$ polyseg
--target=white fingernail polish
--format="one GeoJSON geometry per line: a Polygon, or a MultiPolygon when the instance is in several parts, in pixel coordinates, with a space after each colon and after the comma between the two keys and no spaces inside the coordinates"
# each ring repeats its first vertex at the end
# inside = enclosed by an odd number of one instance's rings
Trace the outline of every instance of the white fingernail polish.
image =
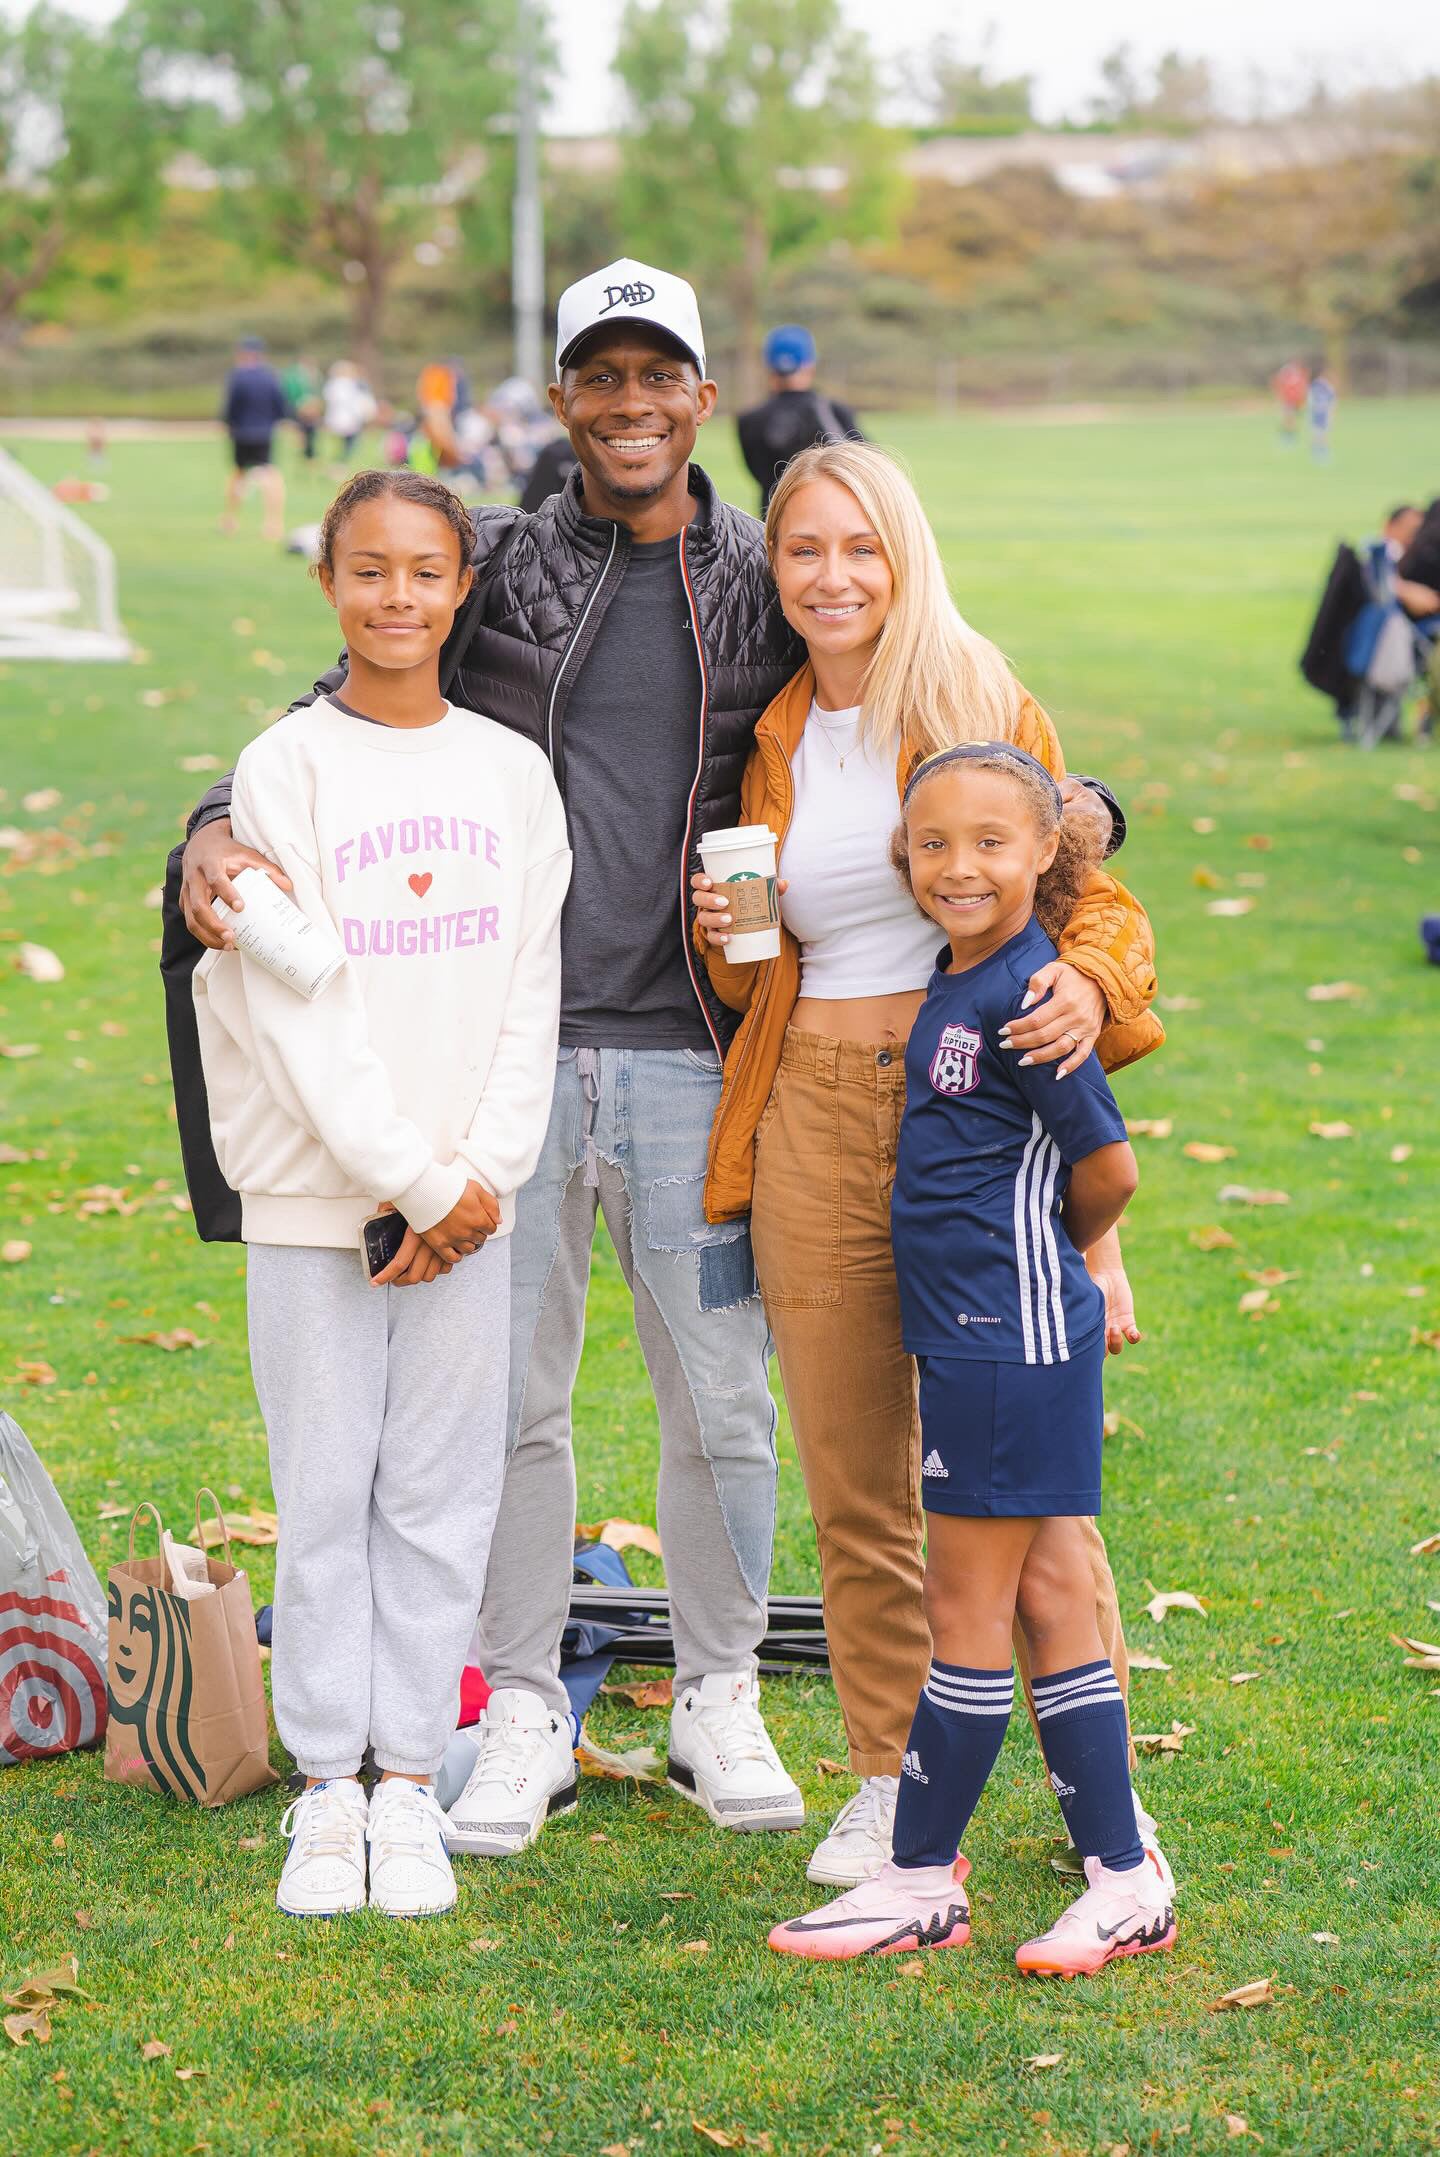
{"type": "Polygon", "coordinates": [[[1027,989],[1024,997],[1022,1001],[1022,1012],[1028,1010],[1037,1000],[1034,992],[1027,989]]]}
{"type": "Polygon", "coordinates": [[[1032,1065],[1034,1061],[1034,1057],[1028,1054],[1021,1058],[1018,1068],[1026,1068],[1032,1065]]]}

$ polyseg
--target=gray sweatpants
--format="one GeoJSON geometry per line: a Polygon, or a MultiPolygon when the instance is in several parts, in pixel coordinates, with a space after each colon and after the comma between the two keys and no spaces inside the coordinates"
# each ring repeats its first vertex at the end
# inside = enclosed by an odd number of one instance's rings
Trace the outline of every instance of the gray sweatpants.
{"type": "Polygon", "coordinates": [[[432,1284],[376,1290],[366,1280],[358,1250],[249,1245],[247,1269],[251,1368],[266,1427],[279,1522],[271,1675],[277,1730],[303,1773],[318,1778],[354,1774],[368,1742],[380,1768],[419,1776],[435,1773],[455,1725],[459,1678],[483,1588],[503,1475],[509,1348],[509,1238],[491,1242],[432,1284]]]}

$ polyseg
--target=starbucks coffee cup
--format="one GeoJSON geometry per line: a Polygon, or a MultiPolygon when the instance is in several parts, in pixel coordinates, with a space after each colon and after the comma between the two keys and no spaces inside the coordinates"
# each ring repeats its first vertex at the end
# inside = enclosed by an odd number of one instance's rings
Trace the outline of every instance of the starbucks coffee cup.
{"type": "Polygon", "coordinates": [[[732,920],[725,956],[738,963],[777,958],[780,951],[780,917],[777,885],[776,836],[766,825],[731,828],[702,834],[699,844],[704,871],[727,901],[732,920]]]}
{"type": "Polygon", "coordinates": [[[255,963],[264,967],[310,1001],[326,988],[345,963],[345,953],[332,928],[313,922],[260,868],[247,867],[232,879],[245,902],[243,912],[236,913],[224,900],[213,900],[214,913],[232,926],[237,948],[255,963]]]}

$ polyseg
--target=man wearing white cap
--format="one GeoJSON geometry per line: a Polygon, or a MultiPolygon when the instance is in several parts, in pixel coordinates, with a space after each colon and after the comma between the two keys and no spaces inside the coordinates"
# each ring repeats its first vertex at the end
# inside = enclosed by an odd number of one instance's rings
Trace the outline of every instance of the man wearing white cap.
{"type": "MultiPolygon", "coordinates": [[[[763,1633],[775,1514],[775,1414],[768,1386],[769,1343],[745,1223],[707,1224],[702,1204],[708,1138],[735,1016],[715,997],[688,937],[688,890],[701,832],[739,822],[739,780],[757,717],[800,663],[768,575],[759,523],[721,501],[690,453],[716,402],[695,295],[684,279],[625,258],[573,284],[559,301],[553,406],[569,435],[580,470],[531,516],[496,506],[476,510],[475,584],[442,654],[441,687],[455,703],[485,712],[544,745],[565,798],[575,865],[562,923],[562,1026],[552,1116],[540,1167],[519,1198],[512,1248],[511,1453],[479,1627],[480,1659],[493,1687],[473,1773],[449,1817],[450,1848],[500,1856],[521,1850],[576,1800],[575,1729],[558,1666],[570,1590],[575,1498],[570,1399],[581,1353],[592,1239],[602,1213],[628,1283],[661,1425],[656,1503],[677,1649],[669,1780],[724,1828],[795,1828],[805,1817],[801,1795],[777,1758],[760,1713],[755,1652],[763,1633]]],[[[225,781],[201,805],[176,883],[191,934],[209,945],[224,940],[211,897],[233,898],[232,874],[257,858],[232,841],[225,781]]],[[[191,1193],[206,1187],[208,1137],[197,1129],[181,1005],[171,994],[172,1056],[191,1193]]],[[[344,701],[343,662],[316,689],[344,701]]],[[[219,1214],[209,1222],[196,1198],[201,1233],[227,1234],[219,1214]]]]}

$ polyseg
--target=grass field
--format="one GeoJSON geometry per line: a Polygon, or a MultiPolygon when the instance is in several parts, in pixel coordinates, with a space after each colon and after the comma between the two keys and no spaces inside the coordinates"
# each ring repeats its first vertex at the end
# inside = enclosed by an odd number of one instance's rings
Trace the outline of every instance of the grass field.
{"type": "MultiPolygon", "coordinates": [[[[1327,470],[1276,450],[1267,421],[1179,411],[1091,426],[906,419],[892,434],[920,477],[960,597],[1057,717],[1071,765],[1105,773],[1131,812],[1123,868],[1156,921],[1168,1047],[1118,1082],[1126,1114],[1174,1125],[1138,1145],[1144,1181],[1126,1235],[1147,1340],[1111,1368],[1106,1526],[1131,1645],[1174,1666],[1134,1677],[1135,1728],[1194,1726],[1179,1755],[1144,1759],[1139,1776],[1182,1880],[1178,1950],[1065,1990],[1018,1982],[1011,1954],[1072,1891],[1050,1868],[1060,1826],[1021,1718],[967,1841],[979,1893],[972,1950],[907,1967],[804,1967],[767,1955],[764,1931],[803,1897],[806,1836],[723,1839],[668,1791],[586,1782],[581,1811],[512,1865],[465,1863],[453,1922],[298,1927],[275,1914],[278,1797],[200,1815],[106,1785],[93,1754],[0,1775],[0,1975],[6,1987],[73,1950],[89,1997],[57,2016],[53,2043],[0,2055],[0,2148],[50,2153],[521,2153],[760,2148],[795,2157],[949,2152],[1411,2152],[1440,2149],[1436,1678],[1405,1669],[1392,1632],[1436,1637],[1440,1558],[1408,1554],[1440,1525],[1434,1354],[1413,1339],[1438,1327],[1436,975],[1423,967],[1415,919],[1440,903],[1440,770],[1423,751],[1346,752],[1293,664],[1333,537],[1370,530],[1391,500],[1434,493],[1437,405],[1350,405],[1327,470]],[[1203,1596],[1209,1615],[1145,1616],[1149,1584],[1203,1596]],[[1270,1976],[1272,2005],[1214,2014],[1229,1988],[1270,1976]],[[1288,1193],[1261,1210],[1218,1198],[1227,1182],[1288,1193]],[[1258,1317],[1238,1308],[1265,1268],[1285,1274],[1258,1317]],[[1344,980],[1354,999],[1309,1002],[1307,987],[1344,980]],[[1220,1223],[1234,1244],[1202,1251],[1195,1233],[1220,1223]],[[1187,1157],[1190,1142],[1235,1149],[1222,1163],[1187,1157]],[[1254,899],[1243,917],[1208,912],[1217,898],[1254,899]]],[[[102,1576],[125,1532],[100,1509],[149,1497],[178,1525],[199,1481],[268,1505],[265,1447],[247,1370],[241,1252],[196,1244],[178,1190],[150,892],[210,755],[222,763],[334,654],[329,613],[295,561],[215,534],[220,448],[117,446],[99,524],[116,546],[135,665],[4,672],[0,821],[66,835],[0,881],[0,945],[33,938],[62,956],[63,984],[0,976],[0,1041],[39,1053],[0,1065],[5,1141],[36,1158],[0,1170],[0,1237],[32,1242],[29,1260],[0,1269],[0,1396],[46,1458],[102,1576]],[[171,1356],[121,1336],[187,1326],[207,1345],[171,1356]],[[103,1183],[139,1210],[84,1215],[79,1194],[103,1183]],[[20,1383],[23,1360],[52,1365],[53,1384],[20,1383]],[[61,804],[30,815],[21,797],[52,787],[61,804]]],[[[654,1420],[614,1258],[599,1262],[576,1412],[583,1514],[653,1518],[654,1420]]],[[[817,1820],[851,1788],[816,1767],[844,1749],[829,1684],[771,1682],[767,1712],[817,1820]]],[[[783,1444],[777,1588],[813,1586],[813,1552],[799,1473],[783,1444]]],[[[663,1718],[608,1700],[591,1721],[603,1743],[661,1741],[663,1718]]],[[[27,442],[24,456],[48,480],[73,466],[73,449],[27,442]]],[[[735,489],[730,431],[717,425],[707,461],[735,489]]],[[[252,1554],[257,1601],[271,1580],[266,1552],[252,1554]]],[[[319,513],[311,483],[291,515],[319,513]]]]}

